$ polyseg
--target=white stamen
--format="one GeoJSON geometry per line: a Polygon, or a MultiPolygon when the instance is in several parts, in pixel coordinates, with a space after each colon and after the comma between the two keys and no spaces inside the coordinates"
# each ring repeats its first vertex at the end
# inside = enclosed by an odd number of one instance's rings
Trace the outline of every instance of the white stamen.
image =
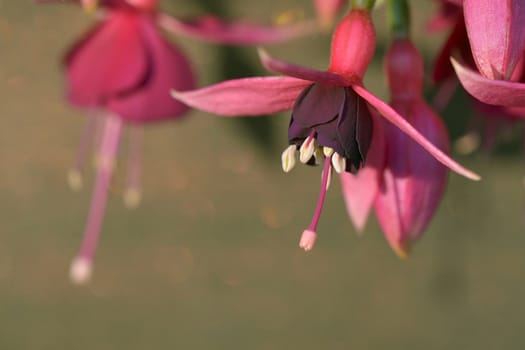
{"type": "Polygon", "coordinates": [[[323,152],[325,156],[325,157],[329,157],[333,155],[335,151],[333,151],[335,150],[329,147],[323,147],[323,152]]]}
{"type": "Polygon", "coordinates": [[[81,172],[77,169],[71,169],[68,171],[67,178],[68,184],[71,189],[72,190],[76,192],[80,191],[82,189],[83,185],[83,177],[81,172]]]}
{"type": "Polygon", "coordinates": [[[92,272],[92,265],[91,261],[85,258],[81,257],[76,257],[73,261],[70,268],[70,278],[73,283],[79,285],[83,285],[89,282],[91,278],[92,272]]]}
{"type": "Polygon", "coordinates": [[[138,207],[140,203],[142,198],[142,194],[140,190],[141,189],[133,188],[129,188],[131,189],[127,189],[124,193],[124,197],[123,198],[125,206],[129,209],[134,209],[138,207]]]}
{"type": "Polygon", "coordinates": [[[297,149],[297,145],[289,145],[283,152],[281,158],[283,171],[287,173],[293,169],[296,163],[295,153],[297,149]]]}
{"type": "Polygon", "coordinates": [[[307,252],[311,250],[314,247],[317,236],[316,232],[306,229],[308,230],[304,230],[299,243],[299,247],[303,249],[307,252]]]}
{"type": "Polygon", "coordinates": [[[304,164],[305,164],[310,160],[314,153],[317,147],[317,142],[314,137],[308,136],[302,144],[299,151],[300,155],[299,160],[304,164]]]}
{"type": "Polygon", "coordinates": [[[346,169],[346,159],[337,153],[334,153],[332,157],[332,164],[335,171],[339,174],[343,173],[346,169]]]}

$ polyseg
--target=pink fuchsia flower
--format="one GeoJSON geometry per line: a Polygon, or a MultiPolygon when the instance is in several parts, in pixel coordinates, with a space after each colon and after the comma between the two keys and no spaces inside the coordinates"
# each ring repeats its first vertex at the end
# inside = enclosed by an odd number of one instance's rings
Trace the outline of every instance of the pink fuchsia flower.
{"type": "Polygon", "coordinates": [[[465,0],[463,5],[465,21],[473,56],[478,70],[473,69],[457,58],[451,60],[460,81],[466,90],[477,99],[485,103],[504,106],[519,107],[525,106],[525,84],[515,81],[519,75],[516,70],[523,58],[525,47],[525,1],[521,0],[507,0],[499,2],[488,0],[477,1],[465,0]]]}
{"type": "MultiPolygon", "coordinates": [[[[382,174],[381,187],[375,202],[375,212],[381,227],[391,247],[401,257],[407,256],[412,242],[419,238],[428,225],[435,212],[442,197],[446,185],[447,169],[427,152],[416,146],[413,140],[392,125],[385,123],[385,142],[387,146],[385,164],[382,174]]],[[[423,96],[423,59],[409,39],[395,39],[385,58],[385,65],[391,96],[391,106],[428,140],[446,153],[449,149],[449,141],[446,130],[441,120],[425,102],[423,96]]]]}
{"type": "MultiPolygon", "coordinates": [[[[337,173],[356,172],[365,164],[380,163],[381,152],[373,153],[371,149],[382,142],[381,132],[376,132],[379,123],[375,122],[370,110],[377,110],[381,116],[405,133],[440,162],[455,171],[471,179],[479,179],[479,176],[458,164],[428,140],[393,109],[363,87],[362,79],[375,50],[375,33],[368,9],[355,5],[364,1],[354,1],[354,7],[342,20],[336,28],[332,41],[330,65],[326,73],[286,63],[273,58],[261,51],[263,63],[268,69],[286,75],[279,77],[260,77],[231,80],[193,91],[174,91],[173,96],[188,105],[209,112],[227,116],[267,114],[292,109],[292,114],[288,135],[289,147],[283,152],[282,159],[283,170],[288,173],[296,163],[295,154],[298,150],[300,162],[308,164],[324,163],[320,195],[311,223],[303,233],[299,245],[306,250],[312,249],[315,241],[317,225],[320,218],[327,187],[330,179],[329,173],[334,169],[337,173]]],[[[343,192],[348,202],[360,201],[348,191],[343,192]]]]}
{"type": "MultiPolygon", "coordinates": [[[[67,98],[72,104],[86,110],[91,114],[83,135],[74,170],[70,175],[70,183],[77,188],[82,184],[81,170],[92,138],[97,150],[97,172],[91,205],[81,249],[71,266],[71,277],[75,283],[86,283],[91,276],[92,263],[100,233],[108,191],[124,123],[137,125],[182,117],[188,108],[168,95],[172,87],[183,90],[195,88],[195,78],[191,65],[185,54],[159,32],[159,26],[169,30],[214,42],[253,44],[279,42],[301,34],[310,29],[310,25],[295,25],[279,28],[247,24],[228,24],[211,17],[206,17],[193,21],[182,21],[158,12],[156,0],[101,0],[96,3],[104,10],[99,23],[82,38],[66,55],[67,98]]],[[[133,128],[131,135],[129,170],[125,200],[127,206],[136,206],[140,200],[140,167],[142,132],[140,128],[133,128]]],[[[69,1],[79,3],[92,10],[95,1],[69,1]]]]}

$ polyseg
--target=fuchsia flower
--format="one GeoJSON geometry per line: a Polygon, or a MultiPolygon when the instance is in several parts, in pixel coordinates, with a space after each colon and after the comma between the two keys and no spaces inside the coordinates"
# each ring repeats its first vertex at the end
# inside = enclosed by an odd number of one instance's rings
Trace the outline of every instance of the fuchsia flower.
{"type": "MultiPolygon", "coordinates": [[[[386,238],[395,252],[402,257],[407,255],[412,242],[419,237],[426,228],[435,212],[445,189],[447,169],[429,154],[415,145],[413,140],[390,124],[385,124],[386,146],[385,165],[382,175],[381,187],[375,202],[375,212],[386,238]]],[[[449,142],[446,130],[441,120],[423,99],[423,61],[420,54],[408,39],[395,39],[385,58],[385,66],[391,94],[391,106],[428,140],[445,152],[449,151],[449,142]]]]}
{"type": "Polygon", "coordinates": [[[438,161],[462,175],[472,179],[479,179],[478,175],[466,169],[451,159],[393,109],[370,92],[363,86],[362,79],[375,50],[375,33],[368,9],[355,6],[337,26],[332,41],[330,65],[326,73],[286,63],[270,57],[265,52],[261,52],[262,62],[268,69],[286,75],[282,77],[259,77],[231,80],[193,91],[173,91],[173,97],[195,108],[226,116],[267,114],[292,109],[292,114],[288,134],[289,147],[282,154],[282,166],[286,173],[295,166],[295,154],[298,149],[300,162],[308,164],[324,163],[322,181],[319,198],[311,223],[301,236],[300,245],[304,250],[311,250],[317,237],[316,231],[332,169],[342,175],[343,191],[352,218],[362,219],[367,214],[375,196],[364,189],[354,192],[346,180],[352,176],[349,172],[358,172],[357,176],[365,175],[364,184],[379,184],[378,172],[382,167],[384,154],[381,127],[375,116],[375,111],[417,143],[438,161]],[[361,201],[361,194],[372,198],[361,201]],[[373,166],[381,168],[369,169],[373,166]]]}
{"type": "Polygon", "coordinates": [[[502,1],[484,0],[464,0],[463,5],[464,17],[472,52],[478,71],[470,68],[463,62],[453,58],[452,62],[460,81],[466,90],[477,99],[485,103],[496,105],[520,107],[525,106],[525,86],[523,82],[517,82],[516,78],[520,74],[515,72],[523,58],[525,47],[525,0],[506,0],[502,1]]]}
{"type": "MultiPolygon", "coordinates": [[[[159,26],[178,34],[183,34],[214,42],[246,44],[274,43],[295,37],[313,29],[309,24],[301,24],[284,27],[268,27],[245,23],[235,24],[225,23],[216,18],[208,16],[192,21],[182,21],[157,11],[157,0],[70,0],[91,9],[98,4],[105,10],[101,21],[78,42],[68,53],[65,59],[68,100],[74,105],[87,110],[92,114],[84,132],[74,171],[70,175],[71,184],[77,187],[81,185],[81,171],[90,141],[99,132],[99,140],[94,139],[97,150],[97,172],[92,201],[82,246],[71,267],[71,279],[77,283],[84,283],[90,279],[92,263],[100,233],[108,191],[124,123],[140,124],[182,117],[188,108],[183,104],[169,97],[170,88],[185,90],[195,88],[195,78],[189,61],[180,49],[166,39],[159,30],[159,26]]],[[[136,205],[140,199],[140,159],[142,132],[136,128],[131,135],[129,170],[125,200],[128,205],[136,205]]],[[[50,2],[53,0],[42,0],[39,2],[50,2]]]]}

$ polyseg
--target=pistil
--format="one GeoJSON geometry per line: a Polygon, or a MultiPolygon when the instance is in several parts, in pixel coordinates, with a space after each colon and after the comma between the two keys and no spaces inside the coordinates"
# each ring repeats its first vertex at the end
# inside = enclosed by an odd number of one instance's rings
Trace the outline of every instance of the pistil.
{"type": "Polygon", "coordinates": [[[306,230],[302,234],[299,245],[302,248],[306,251],[312,250],[317,236],[316,231],[320,217],[322,213],[323,208],[327,190],[330,177],[331,170],[331,166],[332,157],[330,156],[325,159],[321,184],[320,192],[316,208],[310,224],[306,230]]]}

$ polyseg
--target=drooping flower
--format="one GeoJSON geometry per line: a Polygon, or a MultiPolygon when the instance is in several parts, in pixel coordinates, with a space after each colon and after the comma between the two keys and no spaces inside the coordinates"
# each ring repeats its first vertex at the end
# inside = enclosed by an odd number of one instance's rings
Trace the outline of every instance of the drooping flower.
{"type": "MultiPolygon", "coordinates": [[[[337,25],[332,41],[330,65],[326,73],[286,63],[273,58],[261,51],[261,58],[266,69],[286,75],[282,77],[259,77],[231,80],[193,91],[174,91],[172,96],[188,105],[202,110],[226,116],[267,114],[292,109],[292,114],[288,135],[289,147],[283,152],[282,159],[283,170],[289,172],[295,165],[295,154],[298,149],[300,162],[308,164],[324,163],[322,181],[319,198],[311,223],[301,236],[300,245],[305,251],[312,248],[317,236],[316,231],[332,169],[341,174],[360,171],[364,164],[380,164],[382,136],[373,111],[377,110],[379,114],[406,134],[439,161],[451,169],[471,179],[479,179],[479,176],[466,169],[451,159],[446,154],[427,139],[393,109],[370,92],[363,86],[362,79],[375,50],[375,31],[370,17],[369,10],[373,1],[353,1],[353,8],[337,25]],[[371,152],[375,148],[380,152],[371,152]]],[[[368,212],[358,205],[349,207],[358,208],[361,216],[368,212]]],[[[370,176],[377,184],[377,172],[371,172],[370,176]]],[[[360,198],[347,198],[351,203],[360,198]]],[[[352,196],[348,191],[344,191],[345,196],[352,196]]]]}
{"type": "Polygon", "coordinates": [[[138,126],[146,123],[182,117],[188,108],[183,104],[169,97],[170,88],[185,90],[195,88],[195,79],[190,62],[183,52],[163,36],[159,28],[213,42],[233,44],[255,44],[279,42],[303,34],[312,29],[311,24],[300,24],[278,27],[263,26],[246,23],[225,23],[216,18],[208,16],[193,21],[182,21],[157,11],[157,0],[72,0],[68,2],[80,3],[91,11],[97,4],[104,10],[100,22],[69,50],[65,60],[68,100],[74,105],[88,111],[90,116],[83,134],[74,169],[70,174],[70,182],[75,188],[82,184],[81,172],[91,139],[97,151],[96,161],[97,171],[90,211],[85,229],[84,240],[79,253],[72,263],[71,278],[75,283],[83,283],[89,280],[92,269],[92,263],[100,233],[108,191],[124,123],[134,124],[135,129],[131,134],[129,169],[125,201],[130,207],[140,202],[140,167],[142,132],[138,126]]]}
{"type": "Polygon", "coordinates": [[[525,50],[525,28],[523,24],[525,20],[525,0],[507,0],[499,2],[488,0],[464,0],[463,5],[465,23],[473,56],[477,69],[472,68],[457,58],[451,58],[454,68],[463,87],[475,98],[487,104],[515,107],[525,107],[525,84],[516,80],[520,74],[515,71],[522,61],[525,50]]]}
{"type": "MultiPolygon", "coordinates": [[[[377,218],[388,241],[395,252],[402,257],[407,256],[412,242],[418,238],[427,227],[436,210],[445,189],[447,169],[419,147],[405,134],[391,125],[385,124],[385,132],[386,154],[380,189],[374,205],[377,218]]],[[[391,96],[391,106],[427,139],[442,150],[448,152],[449,142],[446,130],[441,120],[425,102],[423,96],[423,61],[420,54],[408,38],[399,38],[394,40],[385,57],[385,65],[391,96]]]]}

